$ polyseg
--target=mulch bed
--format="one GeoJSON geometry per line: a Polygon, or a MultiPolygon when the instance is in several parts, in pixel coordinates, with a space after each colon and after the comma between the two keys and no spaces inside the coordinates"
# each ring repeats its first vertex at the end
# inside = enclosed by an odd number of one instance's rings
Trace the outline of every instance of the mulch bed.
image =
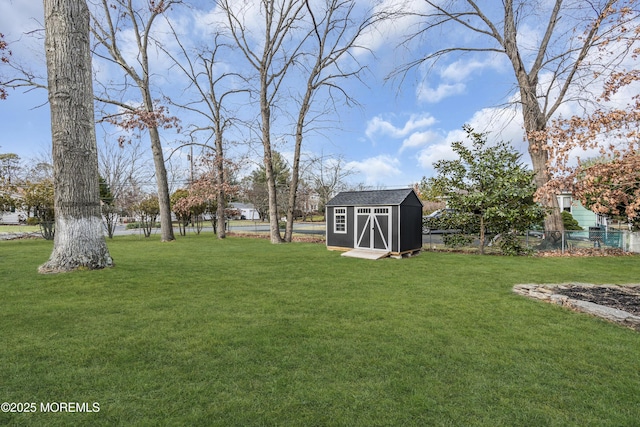
{"type": "Polygon", "coordinates": [[[556,289],[555,293],[579,300],[592,302],[600,305],[621,310],[635,315],[640,317],[640,287],[634,287],[582,286],[576,285],[566,289],[560,288],[556,289]]]}
{"type": "Polygon", "coordinates": [[[535,256],[542,257],[591,257],[614,256],[633,256],[637,254],[630,252],[626,252],[618,248],[581,248],[579,249],[573,249],[564,251],[559,250],[539,251],[535,253],[535,256]]]}
{"type": "MultiPolygon", "coordinates": [[[[578,300],[586,301],[612,308],[622,310],[635,315],[640,316],[640,288],[636,287],[616,287],[600,286],[588,287],[576,285],[568,289],[557,289],[556,293],[562,295],[578,300]]],[[[625,252],[618,248],[582,248],[563,252],[558,250],[537,252],[536,256],[543,257],[591,257],[614,256],[635,256],[636,254],[629,252],[625,252]]]]}

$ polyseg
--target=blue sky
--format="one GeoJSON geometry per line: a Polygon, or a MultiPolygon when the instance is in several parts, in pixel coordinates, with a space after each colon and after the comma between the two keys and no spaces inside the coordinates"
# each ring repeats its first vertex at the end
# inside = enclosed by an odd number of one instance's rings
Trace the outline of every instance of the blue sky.
{"type": "MultiPolygon", "coordinates": [[[[427,73],[425,69],[417,68],[402,78],[384,80],[398,65],[465,36],[459,34],[439,32],[439,36],[411,45],[409,49],[399,48],[403,32],[413,24],[411,20],[389,24],[368,35],[366,43],[374,55],[361,53],[357,58],[369,68],[362,77],[363,83],[353,80],[341,84],[361,105],[351,108],[339,106],[320,135],[310,135],[305,141],[303,149],[308,157],[323,155],[341,156],[354,173],[348,178],[352,182],[377,187],[403,187],[433,175],[433,161],[452,158],[450,142],[463,139],[462,124],[469,123],[478,131],[490,132],[490,138],[511,141],[515,149],[525,154],[523,160],[528,162],[520,112],[508,102],[515,96],[513,72],[504,56],[486,53],[470,54],[463,57],[451,56],[438,63],[427,73]]],[[[17,90],[10,92],[10,97],[0,103],[0,114],[3,119],[3,131],[0,137],[0,152],[14,152],[26,159],[47,151],[50,144],[48,106],[34,108],[46,102],[46,94],[42,89],[26,93],[17,90]]],[[[41,39],[26,34],[40,28],[43,20],[41,2],[0,0],[0,30],[11,45],[15,57],[41,71],[44,58],[41,39]]],[[[210,2],[198,1],[195,8],[172,11],[172,20],[183,28],[194,45],[199,30],[210,28],[215,15],[210,2]]],[[[174,69],[155,79],[161,91],[168,94],[184,83],[174,69]]],[[[179,138],[171,130],[162,132],[166,148],[171,151],[179,138]]],[[[523,33],[532,40],[539,36],[542,28],[536,28],[535,22],[522,27],[523,33]]],[[[169,68],[166,58],[157,58],[155,64],[158,75],[169,68]]],[[[116,71],[98,63],[93,63],[100,75],[111,75],[116,71]]],[[[291,146],[286,139],[277,148],[288,158],[291,153],[291,146]]],[[[248,152],[252,160],[260,161],[255,149],[248,152]]],[[[420,0],[411,0],[412,7],[425,7],[420,0]]],[[[185,151],[173,157],[174,161],[187,156],[185,151]]],[[[245,133],[240,132],[229,138],[242,138],[245,133]]],[[[242,155],[243,147],[235,151],[242,155]]],[[[182,124],[187,124],[189,119],[185,117],[182,124]]],[[[142,140],[143,148],[149,142],[142,140]]],[[[180,112],[172,110],[179,117],[180,112]]],[[[570,108],[561,111],[570,112],[570,108]]]]}

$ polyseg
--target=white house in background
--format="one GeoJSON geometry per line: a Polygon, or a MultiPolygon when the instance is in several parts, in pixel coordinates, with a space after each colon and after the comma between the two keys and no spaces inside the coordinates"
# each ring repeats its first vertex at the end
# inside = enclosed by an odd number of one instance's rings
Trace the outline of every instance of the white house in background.
{"type": "Polygon", "coordinates": [[[255,209],[253,204],[241,203],[234,202],[229,204],[230,208],[234,209],[239,211],[238,219],[255,220],[259,220],[260,218],[257,210],[255,209]]]}
{"type": "Polygon", "coordinates": [[[13,225],[22,224],[26,222],[27,216],[27,212],[22,210],[16,210],[14,211],[0,211],[0,224],[13,225]]]}
{"type": "MultiPolygon", "coordinates": [[[[4,211],[0,210],[0,224],[15,225],[25,223],[28,217],[28,212],[25,211],[19,208],[13,208],[9,211],[4,211]]],[[[15,200],[22,200],[22,195],[17,193],[10,193],[9,196],[15,200]]],[[[2,194],[7,194],[6,192],[2,194]]]]}

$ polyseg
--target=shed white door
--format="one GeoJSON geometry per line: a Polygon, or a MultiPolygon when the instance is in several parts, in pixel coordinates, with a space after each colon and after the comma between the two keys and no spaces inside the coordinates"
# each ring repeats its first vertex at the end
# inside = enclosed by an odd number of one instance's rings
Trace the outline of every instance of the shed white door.
{"type": "Polygon", "coordinates": [[[356,235],[355,248],[373,249],[380,250],[390,250],[391,222],[391,211],[390,207],[362,207],[356,209],[356,235]]]}

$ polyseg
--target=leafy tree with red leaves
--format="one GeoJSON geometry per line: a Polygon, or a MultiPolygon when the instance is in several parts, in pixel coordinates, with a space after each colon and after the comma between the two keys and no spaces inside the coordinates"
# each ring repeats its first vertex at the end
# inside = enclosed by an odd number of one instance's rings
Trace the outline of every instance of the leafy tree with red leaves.
{"type": "MultiPolygon", "coordinates": [[[[636,91],[625,107],[600,108],[587,115],[555,120],[546,133],[551,162],[550,167],[555,173],[555,179],[539,192],[553,193],[562,190],[571,189],[574,195],[582,204],[600,214],[625,216],[632,220],[640,218],[640,95],[636,92],[640,84],[640,69],[616,71],[606,80],[600,100],[607,102],[623,90],[636,91]],[[596,150],[600,157],[573,161],[575,150],[596,150]]],[[[637,44],[640,39],[640,27],[636,27],[626,40],[633,52],[633,59],[637,59],[640,49],[637,44]]]]}

